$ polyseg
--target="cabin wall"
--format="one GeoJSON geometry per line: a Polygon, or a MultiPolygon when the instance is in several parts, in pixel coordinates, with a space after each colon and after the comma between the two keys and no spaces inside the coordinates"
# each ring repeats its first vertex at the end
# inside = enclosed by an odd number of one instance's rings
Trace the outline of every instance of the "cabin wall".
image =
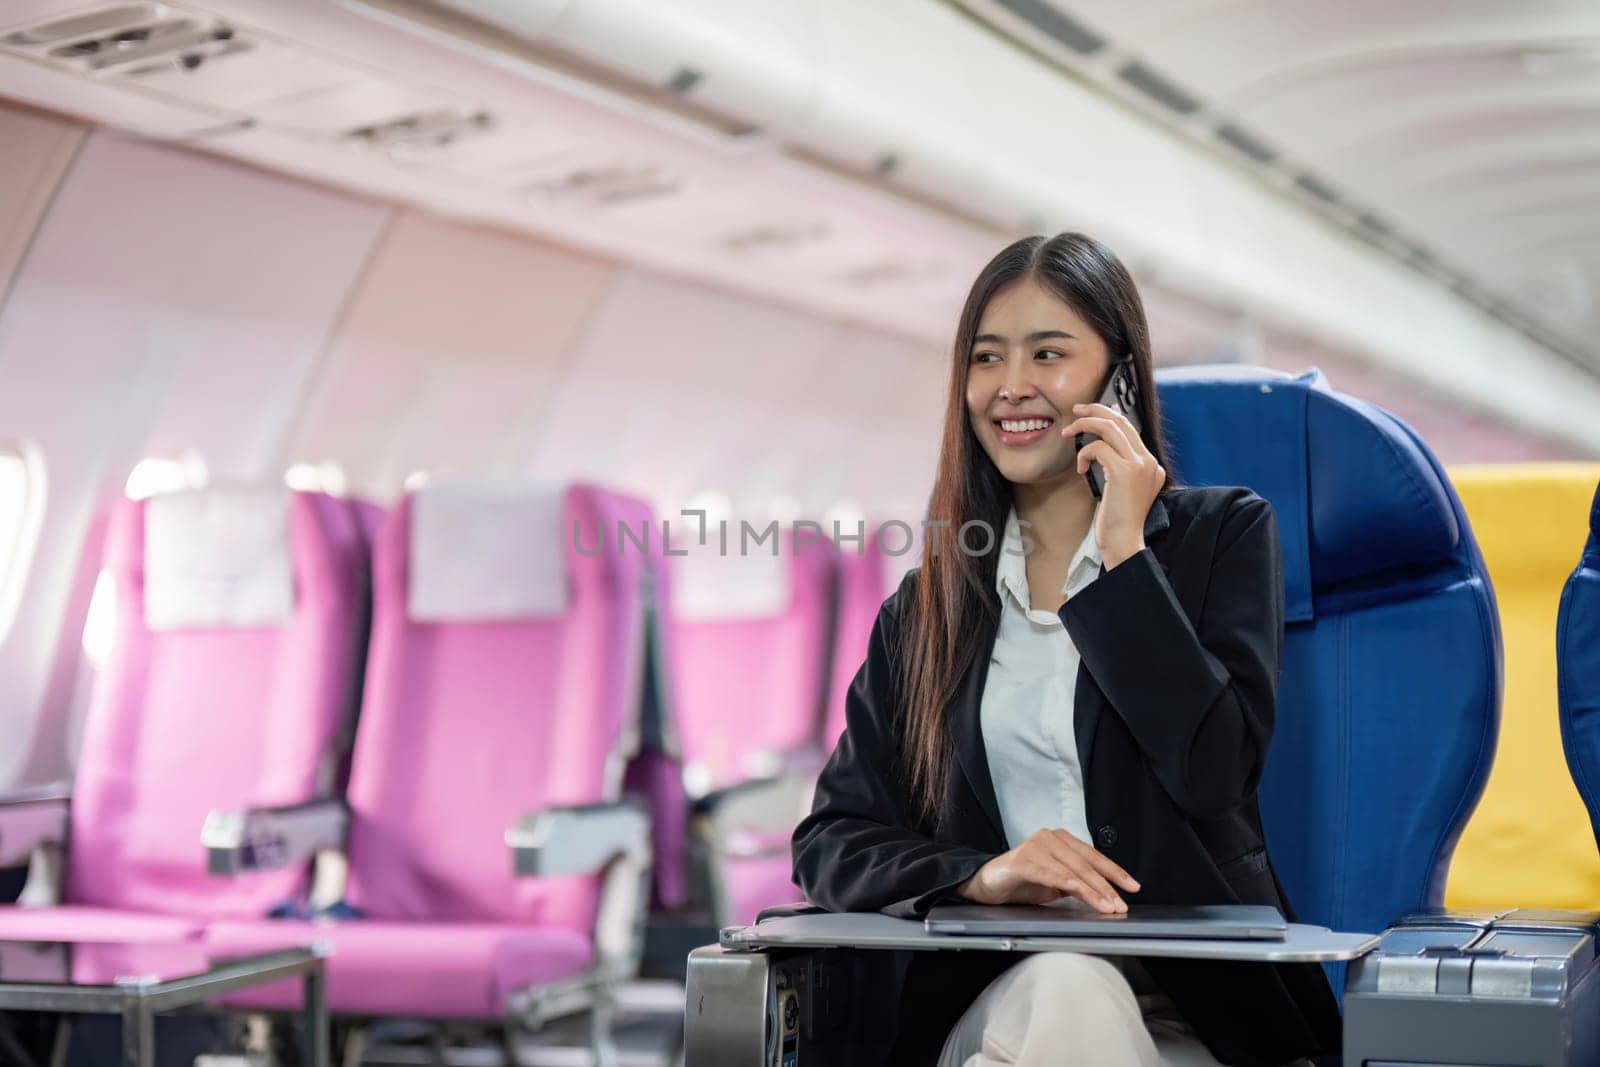
{"type": "MultiPolygon", "coordinates": [[[[43,458],[44,484],[39,546],[0,653],[0,731],[17,742],[0,750],[0,785],[54,779],[68,770],[62,709],[78,666],[77,638],[88,603],[78,564],[99,508],[139,455],[183,446],[203,454],[216,479],[251,479],[269,476],[303,385],[388,214],[385,208],[158,145],[96,131],[88,134],[48,198],[10,280],[0,318],[0,421],[5,435],[25,441],[43,458]]],[[[39,135],[20,143],[34,173],[45,177],[60,158],[63,137],[39,135]]],[[[30,122],[7,111],[0,123],[30,122]]],[[[0,136],[13,156],[8,128],[0,136]]]]}
{"type": "Polygon", "coordinates": [[[22,441],[45,463],[38,549],[24,577],[14,622],[0,637],[0,731],[17,742],[0,751],[0,787],[58,779],[70,773],[72,741],[90,686],[80,646],[105,508],[141,456],[199,454],[212,482],[274,480],[293,462],[338,463],[352,492],[390,500],[413,471],[593,478],[649,495],[668,514],[701,489],[719,489],[749,517],[764,520],[777,497],[818,515],[839,497],[920,511],[944,389],[945,357],[920,344],[846,327],[528,239],[435,218],[167,146],[0,104],[0,438],[22,441]]]}

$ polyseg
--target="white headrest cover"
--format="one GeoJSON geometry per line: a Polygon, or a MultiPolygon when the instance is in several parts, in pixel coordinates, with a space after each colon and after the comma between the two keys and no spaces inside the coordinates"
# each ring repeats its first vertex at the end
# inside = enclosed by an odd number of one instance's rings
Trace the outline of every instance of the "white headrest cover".
{"type": "Polygon", "coordinates": [[[707,545],[701,546],[693,538],[673,547],[687,549],[687,555],[673,557],[672,612],[676,619],[687,622],[728,621],[778,617],[789,608],[792,560],[787,545],[780,543],[774,556],[771,537],[759,545],[750,542],[742,555],[737,530],[729,529],[727,554],[720,554],[717,534],[708,530],[707,545]]]}
{"type": "Polygon", "coordinates": [[[153,629],[270,627],[287,623],[294,611],[294,586],[288,527],[289,490],[274,488],[217,488],[161,494],[146,500],[144,515],[144,587],[146,624],[153,629]]]}
{"type": "MultiPolygon", "coordinates": [[[[565,485],[498,485],[430,485],[411,494],[408,582],[408,616],[415,621],[482,621],[560,617],[568,610],[567,556],[573,531],[562,528],[565,485]]],[[[585,548],[594,545],[595,531],[585,530],[580,535],[585,548]]]]}

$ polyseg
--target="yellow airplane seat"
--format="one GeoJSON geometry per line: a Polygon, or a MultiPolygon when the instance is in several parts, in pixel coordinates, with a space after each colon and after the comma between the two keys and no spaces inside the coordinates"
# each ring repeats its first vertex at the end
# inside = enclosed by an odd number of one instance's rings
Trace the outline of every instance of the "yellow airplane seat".
{"type": "Polygon", "coordinates": [[[1558,722],[1555,631],[1560,592],[1583,550],[1588,530],[1588,513],[1600,473],[1596,462],[1457,466],[1449,470],[1487,564],[1498,605],[1503,635],[1505,680],[1502,720],[1495,756],[1485,791],[1460,840],[1447,876],[1445,903],[1450,908],[1547,907],[1600,908],[1600,859],[1587,813],[1567,769],[1558,722]]]}

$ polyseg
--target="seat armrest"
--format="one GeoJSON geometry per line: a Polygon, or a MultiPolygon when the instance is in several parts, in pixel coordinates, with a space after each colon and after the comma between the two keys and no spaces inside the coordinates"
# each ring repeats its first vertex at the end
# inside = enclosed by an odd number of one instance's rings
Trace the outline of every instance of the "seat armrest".
{"type": "Polygon", "coordinates": [[[642,804],[633,801],[550,807],[521,816],[504,834],[511,851],[516,874],[540,877],[597,873],[620,857],[649,865],[651,828],[648,813],[642,804]]]}
{"type": "Polygon", "coordinates": [[[787,774],[743,782],[705,795],[696,802],[695,811],[703,832],[718,851],[726,855],[749,857],[789,853],[789,835],[809,810],[816,779],[810,775],[787,774]]]}
{"type": "Polygon", "coordinates": [[[691,798],[697,801],[747,782],[794,776],[806,778],[818,777],[832,750],[825,751],[813,744],[803,744],[798,746],[765,748],[745,753],[740,760],[737,773],[739,781],[733,785],[718,785],[714,783],[727,781],[729,774],[714,774],[710,765],[704,762],[688,762],[683,767],[684,788],[691,798]]]}
{"type": "Polygon", "coordinates": [[[744,760],[744,770],[753,778],[760,779],[790,776],[817,777],[830,754],[813,744],[804,744],[795,747],[767,749],[753,753],[744,760]]]}
{"type": "Polygon", "coordinates": [[[349,821],[348,810],[341,801],[320,800],[300,805],[239,811],[215,811],[208,816],[202,829],[202,843],[208,853],[208,869],[212,875],[228,876],[249,870],[272,869],[309,861],[321,850],[342,848],[349,821]]]}
{"type": "Polygon", "coordinates": [[[63,846],[67,837],[70,806],[70,789],[65,783],[23,788],[0,793],[0,868],[18,867],[28,864],[35,851],[44,846],[63,846]]]}

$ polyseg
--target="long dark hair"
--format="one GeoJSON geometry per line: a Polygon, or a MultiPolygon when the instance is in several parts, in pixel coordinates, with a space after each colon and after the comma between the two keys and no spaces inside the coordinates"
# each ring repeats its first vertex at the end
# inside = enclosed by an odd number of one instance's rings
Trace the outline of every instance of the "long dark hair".
{"type": "Polygon", "coordinates": [[[1068,232],[1048,238],[1036,235],[1021,239],[1001,250],[979,273],[964,304],[955,336],[941,449],[928,518],[950,523],[939,531],[940,552],[933,554],[934,536],[925,538],[910,617],[901,630],[902,691],[906,698],[902,749],[915,809],[924,820],[937,821],[954,751],[945,712],[975,653],[974,635],[995,609],[992,595],[1000,538],[1012,500],[1012,487],[983,449],[971,426],[965,398],[970,355],[980,319],[992,295],[1005,286],[1030,276],[1066,303],[1104,340],[1111,365],[1130,357],[1138,392],[1137,408],[1145,445],[1163,468],[1170,468],[1163,445],[1146,318],[1139,293],[1127,269],[1108,248],[1082,233],[1068,232]],[[989,552],[974,556],[952,544],[964,522],[984,521],[995,534],[989,552]]]}

